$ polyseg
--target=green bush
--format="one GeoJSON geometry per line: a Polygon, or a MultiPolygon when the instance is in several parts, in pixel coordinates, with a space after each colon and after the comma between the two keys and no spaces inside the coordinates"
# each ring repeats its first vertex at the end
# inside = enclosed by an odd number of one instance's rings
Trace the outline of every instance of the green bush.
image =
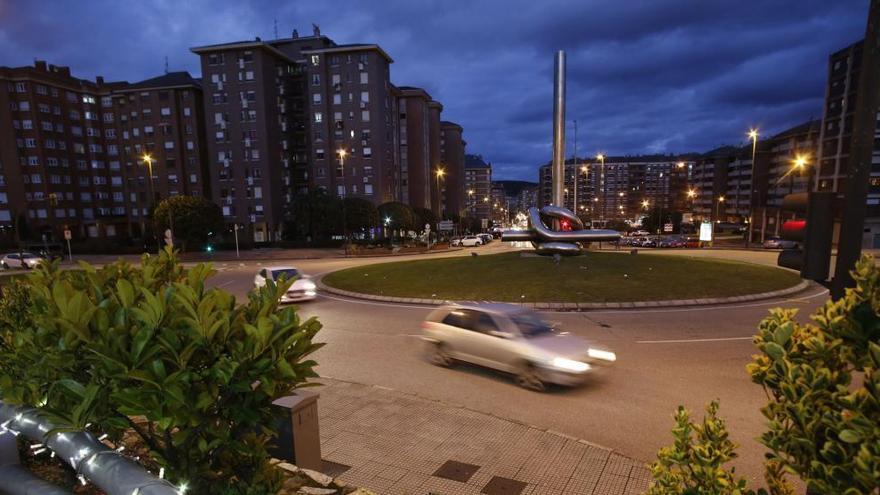
{"type": "MultiPolygon", "coordinates": [[[[768,421],[768,431],[761,436],[762,443],[768,448],[765,478],[769,489],[756,492],[783,495],[794,493],[784,479],[786,474],[793,474],[803,480],[811,493],[856,495],[877,493],[880,488],[880,328],[880,271],[872,257],[863,256],[852,273],[857,287],[848,290],[842,299],[827,302],[812,315],[813,324],[801,324],[795,320],[796,310],[775,309],[761,322],[754,343],[761,352],[746,368],[753,381],[764,388],[770,402],[760,410],[768,421]]],[[[751,494],[744,481],[733,478],[733,471],[724,470],[724,464],[735,457],[735,446],[728,440],[723,421],[717,418],[717,404],[713,402],[702,425],[690,423],[688,413],[679,407],[674,430],[675,444],[661,450],[652,468],[654,482],[648,494],[751,494]]]]}
{"type": "Polygon", "coordinates": [[[219,289],[207,289],[206,280],[215,272],[204,263],[186,271],[168,250],[159,256],[143,258],[140,268],[120,262],[97,269],[82,263],[82,271],[59,271],[54,264],[37,271],[22,285],[12,287],[0,301],[0,394],[6,402],[40,407],[44,414],[73,431],[86,428],[109,433],[111,439],[119,439],[125,430],[134,430],[173,483],[187,484],[195,493],[274,494],[280,486],[282,475],[270,466],[267,448],[274,436],[269,427],[277,417],[272,401],[290,394],[312,376],[315,363],[304,358],[321,346],[311,341],[321,326],[314,318],[301,322],[293,306],[279,310],[278,300],[290,283],[271,284],[249,294],[247,301],[239,305],[233,296],[219,289]]]}

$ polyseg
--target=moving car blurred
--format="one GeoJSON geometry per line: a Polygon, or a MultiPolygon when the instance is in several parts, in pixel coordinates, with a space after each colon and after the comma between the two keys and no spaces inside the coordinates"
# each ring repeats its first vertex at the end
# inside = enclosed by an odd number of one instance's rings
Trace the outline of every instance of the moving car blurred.
{"type": "Polygon", "coordinates": [[[0,258],[0,265],[5,269],[20,268],[33,269],[35,268],[45,261],[45,259],[28,251],[23,253],[10,253],[0,258]]]}
{"type": "Polygon", "coordinates": [[[262,268],[254,278],[254,286],[258,288],[266,285],[267,280],[278,281],[283,277],[287,280],[295,280],[286,293],[281,296],[280,303],[286,303],[312,300],[316,298],[316,286],[309,276],[302,274],[297,268],[286,266],[274,266],[262,268]]]}
{"type": "Polygon", "coordinates": [[[450,304],[432,311],[422,325],[423,339],[429,343],[432,363],[441,366],[450,366],[454,360],[460,360],[514,374],[519,385],[532,390],[543,391],[547,383],[566,385],[578,385],[595,367],[614,362],[617,356],[612,352],[591,346],[587,341],[566,332],[560,332],[544,321],[537,313],[517,305],[500,303],[450,304]]]}
{"type": "Polygon", "coordinates": [[[467,236],[462,238],[460,242],[460,246],[469,247],[479,246],[484,243],[479,237],[475,236],[467,236]]]}
{"type": "Polygon", "coordinates": [[[797,247],[797,242],[794,241],[781,239],[780,237],[771,237],[766,239],[763,243],[763,248],[768,249],[793,249],[797,247]]]}
{"type": "Polygon", "coordinates": [[[461,244],[461,238],[457,237],[452,237],[454,238],[450,239],[450,246],[454,246],[453,247],[462,245],[461,244]]]}

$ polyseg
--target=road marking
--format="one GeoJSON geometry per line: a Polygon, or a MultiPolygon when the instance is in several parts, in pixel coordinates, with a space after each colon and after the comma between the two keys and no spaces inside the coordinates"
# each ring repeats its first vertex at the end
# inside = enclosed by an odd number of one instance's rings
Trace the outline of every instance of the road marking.
{"type": "Polygon", "coordinates": [[[218,285],[214,287],[216,288],[220,288],[225,287],[236,281],[232,280],[231,280],[218,285]]]}
{"type": "Polygon", "coordinates": [[[740,337],[718,338],[694,339],[682,339],[660,340],[650,340],[636,341],[637,344],[654,344],[677,343],[691,343],[714,342],[753,340],[755,336],[750,336],[748,337],[740,337]]]}

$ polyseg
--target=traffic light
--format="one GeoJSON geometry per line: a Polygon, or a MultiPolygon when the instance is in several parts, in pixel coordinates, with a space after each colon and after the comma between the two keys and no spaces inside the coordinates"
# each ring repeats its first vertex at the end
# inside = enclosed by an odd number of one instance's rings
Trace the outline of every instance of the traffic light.
{"type": "Polygon", "coordinates": [[[784,249],[779,255],[777,265],[800,271],[803,278],[818,281],[828,280],[830,263],[834,220],[834,210],[835,194],[830,192],[791,193],[783,198],[782,210],[799,214],[801,218],[789,220],[783,223],[781,231],[781,239],[797,242],[797,246],[792,249],[784,249]]]}

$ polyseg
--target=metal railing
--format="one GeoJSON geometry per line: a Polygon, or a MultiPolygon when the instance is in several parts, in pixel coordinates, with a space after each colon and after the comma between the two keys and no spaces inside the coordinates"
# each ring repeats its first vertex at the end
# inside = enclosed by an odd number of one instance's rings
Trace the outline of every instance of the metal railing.
{"type": "MultiPolygon", "coordinates": [[[[186,491],[185,487],[178,487],[148,472],[144,467],[105,445],[88,432],[48,433],[54,430],[57,426],[39,416],[36,409],[24,407],[13,407],[0,401],[0,435],[22,435],[51,451],[58,457],[70,465],[81,479],[89,481],[109,495],[181,495],[186,491]]],[[[3,476],[0,480],[0,493],[8,491],[14,481],[3,476]]],[[[9,493],[29,493],[18,491],[9,491],[9,493]]]]}

